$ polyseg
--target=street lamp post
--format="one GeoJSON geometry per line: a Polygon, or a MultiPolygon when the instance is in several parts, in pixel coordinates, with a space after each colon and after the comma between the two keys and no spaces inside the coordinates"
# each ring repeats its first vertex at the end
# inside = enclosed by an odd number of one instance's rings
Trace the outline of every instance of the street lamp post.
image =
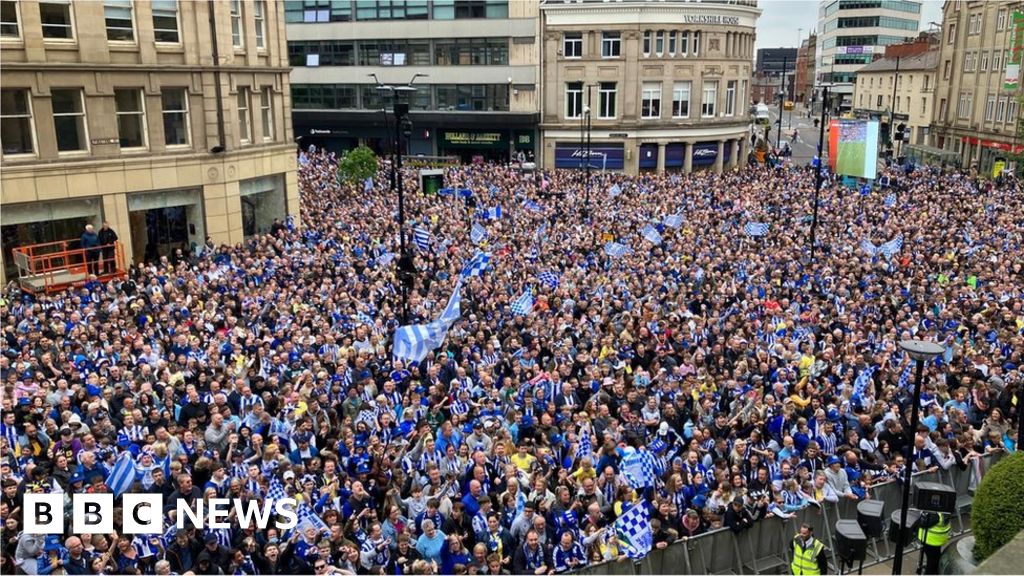
{"type": "Polygon", "coordinates": [[[825,114],[828,103],[828,87],[823,85],[822,92],[822,103],[821,120],[819,126],[818,164],[815,176],[815,187],[813,199],[813,204],[811,228],[810,233],[810,261],[813,268],[814,265],[816,237],[816,232],[818,220],[818,215],[819,193],[823,182],[824,156],[825,143],[824,139],[825,133],[825,114]]]}
{"type": "Polygon", "coordinates": [[[917,340],[903,340],[899,345],[916,364],[910,426],[904,433],[908,452],[906,456],[903,484],[900,519],[900,533],[897,541],[892,573],[897,576],[902,574],[902,565],[907,527],[907,519],[910,501],[911,483],[913,468],[914,437],[919,421],[919,410],[924,364],[945,352],[943,346],[931,341],[917,340]]]}
{"type": "Polygon", "coordinates": [[[393,155],[391,186],[398,198],[398,214],[400,237],[400,257],[397,265],[401,288],[402,310],[402,323],[406,325],[409,321],[408,293],[416,272],[414,264],[408,252],[405,231],[404,184],[402,175],[403,135],[407,138],[411,137],[412,125],[408,117],[409,109],[409,102],[404,102],[402,96],[417,91],[412,85],[416,79],[429,75],[416,73],[406,85],[386,85],[381,83],[375,74],[370,74],[377,82],[377,89],[382,92],[390,92],[392,96],[392,110],[395,122],[395,131],[392,151],[393,155]]]}
{"type": "Polygon", "coordinates": [[[783,105],[785,96],[786,76],[788,65],[788,57],[784,57],[783,62],[783,67],[780,85],[779,100],[779,107],[778,130],[777,136],[776,149],[780,147],[781,143],[782,121],[783,114],[784,114],[783,105]]]}

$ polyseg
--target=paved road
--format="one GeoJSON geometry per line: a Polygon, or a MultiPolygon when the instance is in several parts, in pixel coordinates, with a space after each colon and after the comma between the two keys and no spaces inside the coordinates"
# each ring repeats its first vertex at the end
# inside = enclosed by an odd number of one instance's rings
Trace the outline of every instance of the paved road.
{"type": "MultiPolygon", "coordinates": [[[[814,127],[813,119],[806,116],[804,108],[800,107],[791,111],[784,111],[782,122],[782,142],[789,141],[793,151],[792,160],[795,164],[802,165],[808,164],[816,153],[819,137],[819,130],[814,127]],[[798,135],[795,141],[790,140],[794,127],[797,131],[798,135]]],[[[778,127],[779,105],[770,107],[770,114],[772,122],[772,145],[774,145],[778,127]]]]}

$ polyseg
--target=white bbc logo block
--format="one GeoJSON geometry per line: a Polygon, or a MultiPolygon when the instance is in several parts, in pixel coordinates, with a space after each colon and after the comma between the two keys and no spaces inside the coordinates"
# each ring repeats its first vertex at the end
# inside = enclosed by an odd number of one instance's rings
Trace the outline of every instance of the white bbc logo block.
{"type": "Polygon", "coordinates": [[[64,501],[63,494],[33,493],[26,493],[23,497],[23,511],[24,531],[29,534],[62,534],[64,530],[64,501]]]}
{"type": "Polygon", "coordinates": [[[114,513],[114,499],[113,494],[75,494],[73,500],[72,522],[74,533],[81,534],[110,533],[114,531],[113,517],[114,513]]]}
{"type": "Polygon", "coordinates": [[[140,493],[138,494],[124,494],[122,502],[123,518],[123,534],[164,534],[162,513],[163,501],[161,494],[140,493]]]}

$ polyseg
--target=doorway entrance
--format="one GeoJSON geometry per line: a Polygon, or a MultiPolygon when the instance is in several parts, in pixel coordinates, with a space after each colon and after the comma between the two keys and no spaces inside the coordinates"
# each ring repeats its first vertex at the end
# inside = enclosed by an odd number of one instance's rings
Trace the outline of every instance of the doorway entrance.
{"type": "Polygon", "coordinates": [[[164,256],[173,257],[180,248],[184,257],[190,254],[205,240],[205,231],[201,195],[197,190],[178,190],[173,191],[130,195],[128,199],[133,257],[136,262],[153,262],[164,256]]]}

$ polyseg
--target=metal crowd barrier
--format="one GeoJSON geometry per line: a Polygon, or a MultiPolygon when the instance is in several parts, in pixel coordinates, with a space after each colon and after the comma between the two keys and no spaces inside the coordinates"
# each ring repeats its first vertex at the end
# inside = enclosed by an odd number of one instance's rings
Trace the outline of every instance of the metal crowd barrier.
{"type": "MultiPolygon", "coordinates": [[[[691,538],[680,539],[663,549],[655,549],[640,561],[617,560],[593,564],[570,573],[589,576],[636,576],[666,574],[769,574],[788,573],[791,562],[790,542],[803,523],[810,524],[816,537],[827,545],[832,574],[841,572],[840,561],[835,554],[834,529],[836,521],[842,519],[857,520],[857,501],[842,498],[836,503],[827,503],[823,506],[811,505],[797,512],[793,518],[783,519],[773,515],[761,520],[748,529],[737,534],[726,528],[713,531],[691,538]]],[[[900,482],[894,480],[872,486],[868,498],[884,503],[883,519],[884,533],[877,541],[869,540],[868,560],[864,562],[864,568],[893,559],[894,547],[888,540],[890,515],[901,507],[902,489],[900,482]]],[[[953,519],[953,527],[958,535],[966,531],[962,512],[969,510],[974,487],[978,483],[973,465],[962,471],[954,465],[950,470],[915,474],[911,482],[940,482],[953,487],[960,497],[953,519]]],[[[996,461],[992,455],[982,457],[982,469],[987,470],[996,461]]]]}

